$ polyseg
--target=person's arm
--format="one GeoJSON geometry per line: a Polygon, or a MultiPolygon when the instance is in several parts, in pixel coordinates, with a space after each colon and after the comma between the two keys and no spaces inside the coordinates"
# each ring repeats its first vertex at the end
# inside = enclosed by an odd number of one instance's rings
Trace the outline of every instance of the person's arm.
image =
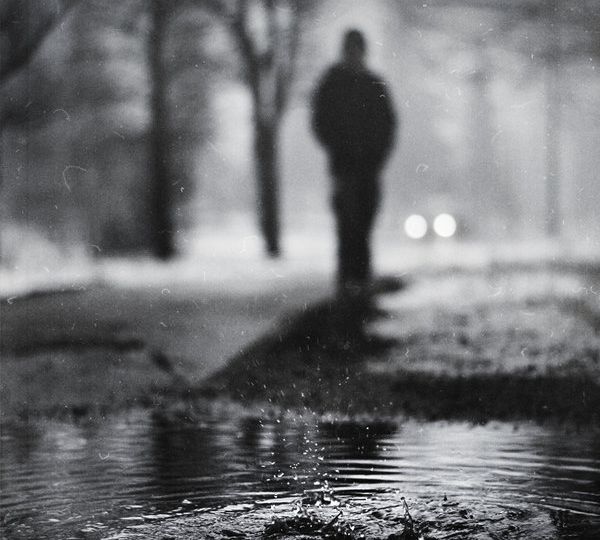
{"type": "Polygon", "coordinates": [[[331,114],[332,87],[331,72],[324,76],[313,95],[312,104],[312,117],[311,122],[313,131],[320,143],[326,146],[330,146],[331,142],[332,123],[331,114]]]}
{"type": "Polygon", "coordinates": [[[386,84],[382,82],[382,86],[379,98],[380,100],[382,128],[382,141],[383,159],[386,159],[389,155],[394,145],[399,126],[399,119],[394,107],[393,102],[386,84]]]}

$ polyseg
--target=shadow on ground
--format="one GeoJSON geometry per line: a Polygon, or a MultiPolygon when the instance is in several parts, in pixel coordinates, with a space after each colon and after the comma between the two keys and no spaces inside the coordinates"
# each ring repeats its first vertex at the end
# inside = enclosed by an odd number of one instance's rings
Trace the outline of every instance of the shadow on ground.
{"type": "MultiPolygon", "coordinates": [[[[204,397],[227,396],[239,401],[292,410],[308,409],[323,414],[333,414],[336,418],[363,416],[387,417],[405,414],[428,420],[459,419],[482,423],[492,420],[548,420],[578,424],[598,424],[600,420],[600,385],[598,379],[576,362],[535,370],[531,365],[501,369],[493,367],[481,372],[477,362],[458,371],[438,371],[401,362],[405,341],[398,336],[385,337],[371,331],[373,324],[392,316],[377,307],[376,296],[389,291],[383,288],[366,301],[326,299],[283,319],[276,329],[235,356],[225,368],[210,378],[197,393],[204,397]],[[377,367],[393,365],[393,369],[377,367]]],[[[409,336],[412,345],[418,342],[425,355],[436,353],[440,357],[438,333],[433,331],[409,336]]],[[[515,339],[512,328],[505,336],[500,331],[494,340],[508,342],[515,339]]],[[[465,329],[449,326],[445,331],[452,337],[465,329]]],[[[506,343],[494,343],[495,350],[506,350],[506,343]]]]}

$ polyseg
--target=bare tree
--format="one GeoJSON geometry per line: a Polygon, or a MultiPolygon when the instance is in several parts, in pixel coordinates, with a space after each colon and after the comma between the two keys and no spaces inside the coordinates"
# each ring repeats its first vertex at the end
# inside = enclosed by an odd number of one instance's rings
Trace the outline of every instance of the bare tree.
{"type": "Polygon", "coordinates": [[[279,179],[279,136],[282,118],[289,100],[294,76],[302,23],[314,4],[311,0],[208,0],[204,2],[221,15],[239,49],[242,61],[244,79],[252,95],[254,135],[254,154],[257,184],[257,200],[260,229],[265,241],[267,254],[278,257],[281,251],[280,240],[279,179]]]}
{"type": "MultiPolygon", "coordinates": [[[[104,0],[83,0],[64,28],[70,34],[69,53],[64,59],[64,78],[69,84],[60,84],[61,78],[56,77],[47,84],[39,84],[47,70],[33,62],[25,62],[23,50],[27,49],[31,60],[46,35],[78,0],[0,0],[4,41],[0,59],[7,78],[2,90],[9,98],[0,102],[0,120],[3,128],[9,124],[18,128],[35,121],[37,126],[55,117],[45,112],[57,107],[56,103],[69,103],[69,113],[61,108],[76,135],[71,140],[70,163],[78,165],[67,170],[72,177],[86,176],[91,179],[96,165],[105,173],[105,182],[114,179],[108,171],[115,169],[105,155],[112,148],[136,144],[133,139],[138,137],[148,150],[143,186],[134,196],[128,191],[126,196],[135,198],[136,208],[142,208],[143,234],[133,238],[159,258],[166,259],[174,255],[174,220],[177,198],[181,199],[182,158],[174,152],[184,144],[189,155],[193,144],[198,144],[201,106],[178,107],[188,115],[183,123],[175,116],[174,99],[181,99],[182,74],[201,53],[195,20],[186,27],[189,36],[177,62],[172,60],[174,35],[182,31],[184,18],[174,22],[174,15],[187,15],[181,8],[196,5],[192,0],[116,0],[108,11],[104,0]],[[110,104],[141,100],[148,109],[148,130],[139,119],[134,120],[135,135],[113,129],[110,104]],[[118,71],[121,75],[126,70],[133,74],[125,92],[118,82],[108,80],[118,71]],[[124,49],[115,30],[135,40],[124,49]],[[94,145],[103,144],[90,152],[87,138],[93,132],[94,145]],[[137,78],[139,64],[147,71],[147,78],[137,78]],[[114,60],[122,69],[98,69],[99,65],[110,68],[114,60]],[[127,67],[132,58],[136,65],[133,71],[127,67]],[[113,30],[102,35],[102,27],[107,26],[113,30]],[[16,55],[8,60],[8,53],[14,50],[16,55]],[[36,96],[29,100],[29,90],[36,96]],[[110,59],[115,51],[119,57],[110,59]],[[32,79],[36,86],[30,88],[32,79]]],[[[88,243],[97,245],[106,237],[122,241],[124,234],[114,234],[120,221],[108,221],[118,214],[119,205],[110,205],[111,195],[94,197],[96,187],[87,181],[88,192],[83,190],[83,182],[68,184],[68,200],[72,202],[81,223],[78,228],[88,243]]],[[[202,97],[202,76],[197,69],[187,69],[186,84],[197,89],[192,98],[202,97]],[[192,71],[200,80],[191,80],[192,71]]],[[[130,167],[127,172],[132,176],[120,179],[119,185],[138,185],[136,168],[130,167]]],[[[133,155],[132,162],[140,163],[133,155]]],[[[48,43],[50,53],[53,45],[48,43]]]]}
{"type": "Polygon", "coordinates": [[[174,255],[174,233],[171,204],[172,200],[169,159],[167,81],[164,59],[168,22],[172,7],[167,0],[151,0],[151,25],[148,46],[148,62],[151,85],[150,107],[151,111],[151,122],[149,142],[150,211],[151,247],[154,255],[161,259],[168,259],[174,255]]]}
{"type": "Polygon", "coordinates": [[[150,0],[150,25],[147,48],[150,91],[149,174],[149,213],[151,237],[150,241],[153,254],[160,259],[168,259],[175,255],[176,205],[181,196],[181,180],[186,174],[185,156],[192,153],[192,148],[210,128],[206,125],[199,127],[200,118],[205,110],[205,72],[196,68],[206,62],[200,42],[202,35],[203,23],[194,17],[194,9],[205,7],[202,2],[194,0],[150,0]],[[184,74],[186,82],[185,96],[175,82],[184,74]],[[188,17],[192,19],[188,25],[182,24],[188,17]],[[177,103],[177,99],[186,101],[177,103]]]}

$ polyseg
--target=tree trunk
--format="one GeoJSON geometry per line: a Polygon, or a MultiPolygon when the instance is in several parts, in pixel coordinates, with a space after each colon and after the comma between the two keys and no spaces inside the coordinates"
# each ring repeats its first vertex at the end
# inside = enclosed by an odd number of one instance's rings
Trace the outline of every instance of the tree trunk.
{"type": "Polygon", "coordinates": [[[150,184],[150,242],[152,253],[157,257],[164,260],[170,258],[175,254],[173,224],[171,213],[172,200],[169,178],[169,146],[167,96],[167,84],[163,56],[167,22],[168,9],[164,0],[152,0],[151,8],[152,24],[149,41],[149,60],[151,92],[151,128],[149,144],[149,163],[151,168],[149,172],[150,184]]]}
{"type": "Polygon", "coordinates": [[[273,119],[265,120],[258,117],[255,121],[255,156],[257,172],[258,192],[258,211],[260,223],[260,228],[264,238],[268,255],[272,257],[280,256],[279,192],[278,187],[279,182],[278,159],[278,121],[273,119]]]}

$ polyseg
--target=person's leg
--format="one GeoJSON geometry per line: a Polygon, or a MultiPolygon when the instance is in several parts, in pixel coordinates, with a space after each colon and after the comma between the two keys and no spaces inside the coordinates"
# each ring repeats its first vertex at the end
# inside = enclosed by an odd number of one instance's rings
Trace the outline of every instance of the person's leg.
{"type": "Polygon", "coordinates": [[[354,241],[355,245],[355,255],[353,272],[355,280],[362,285],[368,283],[371,274],[370,261],[369,230],[368,224],[364,215],[359,215],[357,218],[354,241]]]}
{"type": "Polygon", "coordinates": [[[342,290],[352,277],[352,260],[353,256],[352,251],[352,218],[349,206],[349,200],[348,193],[339,187],[334,194],[333,201],[333,205],[336,223],[337,241],[337,277],[338,287],[342,290]]]}
{"type": "Polygon", "coordinates": [[[332,337],[338,346],[347,347],[363,337],[362,319],[362,286],[356,279],[358,254],[356,239],[357,235],[356,218],[356,199],[347,181],[334,195],[333,201],[337,230],[337,297],[336,308],[332,317],[332,337]]]}
{"type": "Polygon", "coordinates": [[[371,251],[371,235],[379,201],[379,195],[376,182],[372,178],[366,177],[362,179],[359,192],[355,198],[356,204],[354,211],[354,231],[355,253],[354,278],[366,286],[370,283],[372,276],[371,251]]]}
{"type": "Polygon", "coordinates": [[[338,285],[341,291],[345,289],[357,289],[357,293],[368,286],[371,278],[371,267],[370,238],[375,216],[379,202],[379,191],[377,181],[374,175],[356,163],[351,167],[347,162],[335,164],[332,168],[334,175],[333,209],[335,214],[337,231],[338,277],[338,285]]]}

